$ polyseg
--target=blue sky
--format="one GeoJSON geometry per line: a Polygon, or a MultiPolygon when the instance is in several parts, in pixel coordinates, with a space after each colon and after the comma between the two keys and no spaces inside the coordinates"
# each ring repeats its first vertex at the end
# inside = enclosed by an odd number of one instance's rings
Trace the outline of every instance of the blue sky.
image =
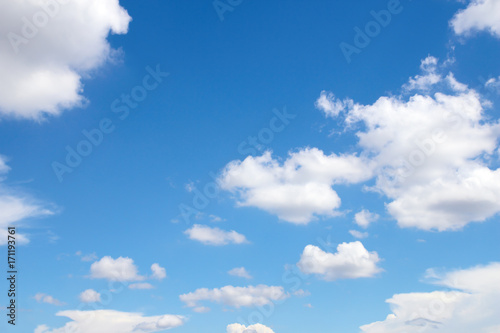
{"type": "MultiPolygon", "coordinates": [[[[443,332],[500,332],[500,323],[488,310],[500,308],[497,281],[500,276],[499,244],[500,180],[499,162],[500,20],[499,0],[449,1],[361,1],[341,3],[329,1],[155,1],[145,4],[128,1],[53,1],[48,5],[18,1],[0,4],[0,106],[0,246],[7,253],[7,227],[16,226],[18,272],[15,327],[2,318],[2,331],[47,333],[76,332],[221,332],[234,333],[369,332],[431,332],[437,327],[443,332]],[[358,50],[346,56],[342,44],[358,50]]],[[[11,301],[3,292],[2,304],[11,301]]]]}

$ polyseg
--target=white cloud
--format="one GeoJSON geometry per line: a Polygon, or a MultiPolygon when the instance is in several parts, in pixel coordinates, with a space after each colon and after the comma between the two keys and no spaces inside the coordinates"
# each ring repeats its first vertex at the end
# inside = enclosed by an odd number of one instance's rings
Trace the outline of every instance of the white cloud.
{"type": "Polygon", "coordinates": [[[86,100],[82,95],[83,88],[82,77],[88,77],[91,72],[113,57],[117,52],[113,50],[107,41],[107,37],[110,32],[116,34],[126,34],[131,19],[125,9],[120,6],[118,0],[65,0],[49,1],[36,0],[28,1],[0,2],[0,32],[3,37],[0,42],[0,114],[24,118],[41,119],[44,114],[59,115],[62,110],[81,105],[86,100]]]}
{"type": "Polygon", "coordinates": [[[255,286],[240,287],[226,286],[219,288],[212,289],[202,288],[190,293],[181,295],[178,297],[189,307],[198,307],[198,303],[202,301],[208,301],[231,306],[236,308],[245,307],[262,306],[289,297],[288,295],[281,286],[274,286],[259,285],[255,286]]]}
{"type": "Polygon", "coordinates": [[[222,189],[235,193],[239,198],[238,206],[253,206],[276,215],[282,220],[297,224],[306,224],[314,220],[316,216],[332,216],[339,213],[335,210],[340,207],[341,201],[338,195],[331,187],[336,184],[356,183],[370,178],[372,174],[372,165],[364,159],[354,155],[325,155],[322,151],[315,148],[306,148],[290,154],[288,159],[281,164],[267,152],[257,157],[249,156],[243,161],[233,161],[226,165],[219,179],[219,184],[222,189]]]}
{"type": "Polygon", "coordinates": [[[330,92],[322,91],[319,98],[316,100],[315,105],[316,108],[324,112],[326,117],[336,117],[339,113],[343,111],[348,107],[352,105],[352,100],[347,99],[343,101],[337,98],[335,98],[334,94],[330,92]]]}
{"type": "Polygon", "coordinates": [[[225,220],[220,217],[216,215],[210,214],[209,217],[210,221],[213,222],[221,222],[225,220]]]}
{"type": "Polygon", "coordinates": [[[362,232],[355,230],[349,230],[349,233],[354,237],[359,239],[363,239],[368,237],[370,235],[366,232],[362,232]]]}
{"type": "Polygon", "coordinates": [[[492,35],[500,38],[500,0],[472,0],[466,8],[456,13],[450,23],[456,34],[461,35],[466,35],[476,31],[487,31],[492,35]]]}
{"type": "Polygon", "coordinates": [[[363,228],[367,228],[371,223],[377,221],[379,217],[379,215],[371,212],[365,209],[363,209],[363,210],[355,214],[355,223],[359,226],[363,228]]]}
{"type": "Polygon", "coordinates": [[[98,258],[95,252],[85,255],[81,252],[83,251],[78,251],[74,254],[77,256],[81,257],[81,261],[86,262],[88,262],[96,260],[98,258]]]}
{"type": "Polygon", "coordinates": [[[238,244],[249,243],[244,235],[240,234],[233,230],[231,231],[225,231],[221,229],[217,228],[212,228],[208,226],[201,225],[195,224],[193,227],[185,231],[185,235],[186,233],[190,239],[195,240],[207,245],[212,245],[217,246],[231,244],[238,244]]]}
{"type": "MultiPolygon", "coordinates": [[[[10,170],[6,162],[6,158],[0,155],[0,246],[7,244],[8,232],[8,227],[14,227],[27,219],[32,218],[53,215],[54,212],[44,207],[35,200],[24,194],[20,193],[2,183],[5,178],[5,174],[10,170]]],[[[16,232],[15,236],[17,244],[25,244],[29,242],[28,236],[16,232]]]]}
{"type": "Polygon", "coordinates": [[[210,312],[210,308],[202,306],[197,307],[193,308],[193,311],[197,313],[206,313],[210,312]]]}
{"type": "Polygon", "coordinates": [[[65,303],[58,300],[53,297],[53,296],[42,293],[37,293],[34,297],[35,300],[40,303],[45,303],[54,305],[58,306],[62,306],[66,304],[65,303]]]}
{"type": "Polygon", "coordinates": [[[49,329],[46,325],[41,325],[37,327],[37,333],[62,333],[67,332],[90,333],[135,333],[158,332],[181,326],[186,322],[185,317],[177,315],[163,315],[146,317],[139,313],[122,312],[111,310],[79,311],[73,310],[59,312],[55,315],[69,318],[72,320],[60,328],[49,329]]]}
{"type": "Polygon", "coordinates": [[[101,302],[100,293],[92,289],[88,289],[84,291],[79,295],[79,297],[80,301],[86,303],[101,302]]]}
{"type": "Polygon", "coordinates": [[[383,270],[376,265],[381,260],[376,252],[368,252],[360,241],[356,241],[349,243],[342,243],[337,246],[337,251],[335,254],[326,252],[316,246],[310,245],[306,246],[297,265],[302,272],[306,274],[315,274],[328,281],[340,279],[351,279],[368,277],[372,277],[383,270]]]}
{"type": "Polygon", "coordinates": [[[362,331],[368,333],[398,333],[402,332],[413,333],[441,332],[446,333],[467,333],[471,332],[484,333],[496,333],[500,327],[500,319],[497,315],[500,311],[500,288],[498,282],[500,278],[500,263],[492,263],[486,266],[479,266],[468,269],[455,271],[440,275],[436,275],[431,269],[427,275],[436,279],[435,284],[441,285],[448,289],[454,289],[450,291],[437,291],[425,293],[415,293],[397,294],[387,301],[391,306],[392,313],[388,315],[385,320],[362,326],[362,331]]]}
{"type": "Polygon", "coordinates": [[[229,271],[228,272],[229,275],[240,277],[248,279],[252,279],[252,277],[247,270],[243,267],[238,267],[240,268],[234,268],[229,271]]]}
{"type": "Polygon", "coordinates": [[[101,260],[97,261],[92,264],[90,269],[91,273],[90,277],[98,279],[101,278],[106,279],[112,281],[139,281],[146,279],[142,276],[138,275],[138,271],[136,266],[131,258],[124,257],[120,257],[115,259],[109,256],[104,256],[101,260]]]}
{"type": "MultiPolygon", "coordinates": [[[[474,221],[482,221],[500,212],[500,170],[488,168],[488,157],[495,153],[498,148],[498,139],[500,135],[500,126],[498,121],[492,121],[484,113],[483,100],[477,92],[458,82],[449,74],[430,88],[429,92],[414,95],[407,98],[403,96],[380,97],[375,103],[367,105],[354,104],[348,111],[345,122],[348,128],[353,129],[359,123],[364,128],[356,133],[359,140],[358,145],[364,155],[369,156],[375,165],[376,184],[368,189],[384,194],[392,200],[386,206],[388,211],[398,222],[401,227],[414,227],[426,230],[457,230],[474,221]]],[[[423,70],[436,64],[433,57],[422,61],[423,70]]]]}
{"type": "Polygon", "coordinates": [[[428,57],[421,61],[420,69],[421,69],[424,75],[417,75],[409,79],[408,83],[403,86],[404,90],[409,91],[414,90],[418,90],[427,91],[432,88],[435,84],[441,81],[442,79],[441,75],[437,73],[438,59],[429,55],[428,57]]]}
{"type": "Polygon", "coordinates": [[[152,277],[154,279],[161,280],[167,277],[165,268],[161,267],[159,264],[155,263],[151,265],[152,277]]]}
{"type": "Polygon", "coordinates": [[[488,79],[484,85],[486,89],[492,90],[497,93],[500,93],[500,77],[496,78],[490,78],[489,81],[488,79]]]}
{"type": "Polygon", "coordinates": [[[231,324],[227,326],[227,333],[274,333],[274,331],[270,328],[266,326],[261,324],[257,324],[251,325],[247,327],[243,325],[235,323],[236,324],[231,324]]]}
{"type": "Polygon", "coordinates": [[[299,289],[293,292],[294,297],[295,296],[302,297],[310,296],[311,294],[310,292],[302,289],[299,289]]]}
{"type": "Polygon", "coordinates": [[[136,289],[141,290],[152,289],[155,287],[149,283],[133,283],[128,286],[129,289],[136,289]]]}

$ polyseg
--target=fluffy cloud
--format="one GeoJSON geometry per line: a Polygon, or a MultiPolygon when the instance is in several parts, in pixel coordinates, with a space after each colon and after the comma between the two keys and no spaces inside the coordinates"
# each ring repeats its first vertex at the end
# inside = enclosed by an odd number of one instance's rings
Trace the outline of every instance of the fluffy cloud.
{"type": "MultiPolygon", "coordinates": [[[[392,200],[387,206],[387,210],[398,222],[401,227],[414,227],[426,230],[457,230],[474,221],[482,221],[500,212],[500,170],[488,168],[488,159],[497,152],[500,129],[499,121],[491,121],[483,110],[488,105],[477,92],[458,82],[451,73],[447,75],[437,74],[440,78],[437,83],[428,85],[425,93],[417,93],[409,97],[401,96],[380,97],[374,104],[364,105],[355,103],[346,113],[345,121],[348,129],[363,127],[356,134],[359,140],[358,145],[364,155],[368,156],[375,165],[376,184],[369,189],[384,194],[392,200]]],[[[429,57],[422,62],[422,69],[434,68],[436,74],[440,70],[433,57],[429,57]]],[[[409,94],[411,89],[404,92],[409,94]]]]}
{"type": "Polygon", "coordinates": [[[151,265],[152,277],[154,279],[161,280],[167,277],[165,268],[161,267],[159,264],[155,263],[151,265]]]}
{"type": "Polygon", "coordinates": [[[363,210],[355,214],[355,223],[361,227],[363,228],[367,228],[371,223],[377,221],[379,217],[378,214],[372,213],[370,211],[363,209],[363,210]]]}
{"type": "Polygon", "coordinates": [[[0,41],[0,114],[24,118],[41,119],[44,114],[57,115],[64,109],[81,105],[86,100],[81,94],[83,90],[82,77],[89,74],[116,54],[107,41],[107,37],[110,32],[116,34],[126,34],[131,19],[125,9],[120,6],[118,0],[55,0],[49,1],[35,0],[27,1],[0,2],[1,35],[5,36],[0,41]]]}
{"type": "Polygon", "coordinates": [[[406,91],[417,90],[427,91],[434,85],[441,81],[442,79],[441,75],[437,73],[438,59],[434,57],[430,56],[425,59],[421,61],[420,68],[424,74],[415,76],[410,78],[408,83],[403,86],[406,91]]]}
{"type": "Polygon", "coordinates": [[[260,324],[257,324],[251,325],[247,327],[243,325],[239,324],[235,323],[237,324],[231,324],[227,326],[227,333],[274,333],[274,331],[268,327],[264,325],[260,324]]]}
{"type": "Polygon", "coordinates": [[[278,160],[272,158],[271,153],[267,152],[257,157],[249,156],[243,161],[232,161],[224,169],[219,179],[219,184],[222,189],[235,193],[239,198],[238,205],[257,207],[270,213],[277,215],[280,219],[297,224],[306,224],[314,220],[315,216],[331,216],[337,214],[336,209],[340,207],[341,201],[338,195],[331,187],[336,184],[357,183],[372,177],[371,164],[360,157],[353,155],[325,155],[322,151],[315,148],[307,148],[290,154],[287,160],[280,164],[278,160]]]}
{"type": "Polygon", "coordinates": [[[372,277],[382,270],[376,264],[381,260],[376,252],[368,252],[360,241],[356,241],[349,243],[342,243],[338,245],[336,254],[326,252],[316,246],[310,245],[306,246],[297,265],[302,272],[306,274],[317,274],[325,280],[330,281],[340,279],[351,279],[367,277],[372,277]]]}
{"type": "Polygon", "coordinates": [[[234,268],[229,271],[228,272],[229,275],[240,277],[248,279],[252,279],[252,277],[244,267],[240,267],[238,268],[234,268]]]}
{"type": "Polygon", "coordinates": [[[336,99],[334,95],[330,92],[322,91],[319,98],[316,100],[315,105],[316,108],[324,112],[326,116],[332,117],[336,116],[341,112],[345,110],[348,106],[352,105],[352,100],[347,99],[343,101],[336,99]]]}
{"type": "Polygon", "coordinates": [[[500,0],[472,0],[466,8],[458,12],[453,18],[450,23],[455,33],[459,35],[468,34],[475,31],[486,31],[500,39],[500,0]]]}
{"type": "Polygon", "coordinates": [[[208,301],[238,308],[243,307],[261,306],[290,297],[284,290],[283,287],[277,286],[258,285],[256,286],[239,287],[229,286],[225,286],[219,289],[219,288],[212,289],[202,288],[190,293],[181,295],[179,297],[188,307],[198,307],[198,303],[202,301],[208,301]]]}
{"type": "Polygon", "coordinates": [[[88,289],[84,291],[79,295],[79,297],[80,301],[84,303],[100,302],[101,300],[100,295],[101,294],[92,289],[88,289]]]}
{"type": "Polygon", "coordinates": [[[109,256],[104,256],[101,260],[97,261],[92,264],[90,269],[91,273],[90,277],[92,278],[101,279],[99,278],[106,279],[112,281],[137,281],[144,280],[146,277],[138,275],[138,269],[131,258],[118,257],[120,258],[114,259],[109,256]]]}
{"type": "MultiPolygon", "coordinates": [[[[8,228],[10,226],[15,226],[25,220],[31,218],[46,216],[54,214],[51,210],[45,208],[35,200],[12,189],[2,183],[6,174],[10,169],[7,165],[4,157],[0,155],[0,245],[4,245],[7,244],[8,228]]],[[[23,234],[16,233],[16,243],[21,244],[25,244],[29,242],[29,239],[23,234]]]]}
{"type": "Polygon", "coordinates": [[[355,230],[349,230],[349,232],[353,237],[361,239],[366,238],[370,235],[366,232],[362,232],[355,230]]]}
{"type": "Polygon", "coordinates": [[[201,225],[195,224],[193,227],[185,231],[185,235],[186,233],[190,239],[195,240],[207,245],[212,245],[217,246],[231,244],[239,244],[248,243],[248,242],[245,236],[234,231],[225,231],[218,228],[212,228],[208,226],[201,225]]]}
{"type": "Polygon", "coordinates": [[[37,326],[36,333],[62,333],[67,332],[90,333],[136,333],[157,332],[177,327],[183,325],[186,320],[183,316],[175,315],[168,315],[152,316],[146,317],[139,313],[122,312],[111,310],[79,311],[73,310],[68,311],[62,311],[55,314],[58,316],[66,317],[72,320],[60,328],[49,329],[46,325],[37,326]]]}
{"type": "Polygon", "coordinates": [[[484,333],[490,333],[497,332],[500,327],[500,320],[497,314],[500,312],[500,288],[498,282],[500,278],[500,263],[492,263],[486,266],[479,266],[468,269],[455,271],[441,275],[435,274],[433,270],[428,271],[428,277],[435,279],[434,283],[454,290],[448,291],[437,291],[426,293],[417,293],[397,294],[387,301],[391,306],[392,314],[389,314],[385,320],[362,326],[361,331],[368,333],[398,333],[402,332],[413,333],[439,332],[446,333],[467,333],[471,332],[484,333]]]}
{"type": "Polygon", "coordinates": [[[42,293],[38,293],[33,297],[37,302],[41,303],[45,303],[54,305],[58,306],[62,306],[66,304],[54,298],[53,296],[42,293]]]}

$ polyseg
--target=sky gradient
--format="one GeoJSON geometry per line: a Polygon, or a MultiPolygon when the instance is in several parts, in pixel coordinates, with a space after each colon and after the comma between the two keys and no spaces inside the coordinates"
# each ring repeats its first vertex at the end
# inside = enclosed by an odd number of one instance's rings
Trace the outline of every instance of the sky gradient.
{"type": "MultiPolygon", "coordinates": [[[[9,324],[5,312],[10,299],[3,290],[1,332],[69,333],[202,332],[206,333],[407,332],[499,333],[500,209],[500,0],[448,1],[270,1],[252,0],[164,1],[72,0],[0,2],[0,250],[7,253],[8,227],[16,227],[17,295],[16,326],[9,324]]],[[[7,259],[0,266],[7,276],[7,259]]]]}

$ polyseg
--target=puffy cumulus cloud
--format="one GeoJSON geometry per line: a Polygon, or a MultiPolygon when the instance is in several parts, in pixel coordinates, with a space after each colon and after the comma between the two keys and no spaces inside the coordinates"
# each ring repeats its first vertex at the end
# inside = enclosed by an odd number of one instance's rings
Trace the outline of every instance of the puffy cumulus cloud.
{"type": "Polygon", "coordinates": [[[210,289],[202,288],[190,293],[184,294],[179,296],[180,300],[184,302],[189,307],[197,308],[200,301],[208,301],[231,306],[236,308],[245,307],[261,306],[272,303],[274,301],[282,300],[288,298],[289,296],[281,286],[272,286],[262,285],[242,287],[236,287],[228,285],[221,288],[210,289]]]}
{"type": "Polygon", "coordinates": [[[113,310],[106,310],[84,311],[70,310],[59,312],[55,315],[68,318],[72,320],[64,325],[64,327],[51,329],[45,325],[39,325],[36,329],[36,333],[62,333],[67,332],[90,333],[135,333],[158,332],[178,327],[184,324],[186,320],[185,317],[178,315],[168,315],[152,316],[146,317],[139,313],[122,312],[113,310]]]}
{"type": "Polygon", "coordinates": [[[266,326],[261,324],[257,324],[251,325],[247,327],[241,324],[240,324],[234,323],[236,324],[231,324],[227,326],[227,333],[274,333],[274,331],[270,328],[266,326]]]}
{"type": "MultiPolygon", "coordinates": [[[[376,166],[374,170],[376,184],[368,189],[382,193],[392,200],[387,205],[387,210],[398,222],[401,227],[414,227],[426,230],[457,230],[474,221],[482,221],[500,212],[500,170],[488,168],[488,159],[497,152],[500,126],[497,120],[491,120],[485,113],[485,109],[490,103],[483,100],[479,94],[456,80],[451,74],[441,75],[438,83],[428,86],[428,91],[406,96],[413,91],[405,90],[405,94],[397,96],[382,96],[372,104],[364,105],[356,103],[346,112],[345,121],[348,129],[363,128],[356,133],[361,154],[369,157],[376,166]]],[[[422,62],[422,68],[427,71],[430,66],[436,73],[442,70],[434,58],[429,57],[422,62]]]]}
{"type": "Polygon", "coordinates": [[[361,330],[366,333],[398,333],[402,332],[411,333],[441,332],[446,333],[467,333],[471,332],[484,333],[490,333],[497,332],[500,327],[500,319],[497,315],[500,311],[500,288],[498,282],[500,278],[500,263],[492,263],[486,266],[479,266],[468,269],[455,271],[440,275],[436,275],[434,271],[428,271],[428,275],[436,280],[434,283],[453,290],[449,291],[437,291],[425,293],[415,293],[397,294],[387,300],[391,307],[392,312],[385,320],[362,326],[361,330]]]}
{"type": "Polygon", "coordinates": [[[475,31],[486,31],[495,37],[500,38],[500,0],[472,0],[465,9],[462,10],[455,14],[450,23],[455,33],[459,35],[469,34],[475,31]]]}
{"type": "Polygon", "coordinates": [[[151,265],[152,277],[154,279],[161,280],[167,277],[165,268],[161,267],[158,263],[155,263],[151,265]]]}
{"type": "Polygon", "coordinates": [[[310,245],[306,246],[297,265],[300,270],[306,274],[315,274],[328,281],[333,281],[339,279],[350,279],[372,277],[383,270],[376,265],[381,260],[376,252],[368,252],[360,241],[356,241],[349,243],[342,243],[338,245],[336,253],[328,253],[316,246],[310,245]]]}
{"type": "Polygon", "coordinates": [[[335,98],[334,94],[330,92],[322,91],[319,98],[316,100],[315,105],[316,108],[324,112],[326,117],[333,117],[337,116],[340,112],[344,111],[346,108],[352,105],[352,100],[348,99],[343,101],[335,98]]]}
{"type": "Polygon", "coordinates": [[[282,163],[272,157],[270,152],[266,152],[261,156],[249,156],[242,161],[231,161],[224,169],[219,179],[219,184],[221,188],[236,194],[239,198],[238,205],[256,207],[275,215],[285,221],[297,224],[306,224],[314,220],[316,216],[331,216],[337,214],[336,209],[340,207],[341,200],[331,186],[338,184],[358,183],[372,177],[372,164],[361,157],[353,155],[325,155],[321,150],[314,148],[306,148],[290,154],[288,158],[282,163]]]}
{"type": "MultiPolygon", "coordinates": [[[[0,245],[7,245],[8,227],[21,223],[25,220],[31,218],[53,215],[54,212],[46,208],[35,200],[24,194],[7,186],[3,183],[5,176],[10,169],[6,162],[6,158],[0,155],[0,245]]],[[[16,233],[16,244],[25,244],[29,242],[27,235],[16,233]]]]}
{"type": "Polygon", "coordinates": [[[127,257],[120,257],[114,260],[111,256],[106,256],[95,262],[91,266],[90,270],[91,274],[90,277],[97,279],[106,279],[112,281],[138,281],[143,280],[146,278],[138,274],[138,270],[132,259],[127,257]]]}
{"type": "Polygon", "coordinates": [[[108,34],[126,34],[131,19],[126,10],[121,7],[118,0],[35,0],[31,1],[0,1],[1,36],[5,36],[0,41],[0,114],[23,118],[40,119],[46,114],[57,115],[64,109],[81,105],[86,100],[81,94],[83,90],[82,78],[111,58],[116,54],[107,41],[108,34]]]}
{"type": "Polygon", "coordinates": [[[58,306],[62,306],[66,304],[56,299],[52,296],[44,293],[38,293],[33,297],[37,302],[41,303],[45,303],[58,306]]]}
{"type": "Polygon", "coordinates": [[[379,215],[371,212],[365,209],[364,209],[359,212],[355,214],[354,220],[356,224],[363,228],[367,228],[371,223],[377,221],[379,217],[379,215]]]}
{"type": "Polygon", "coordinates": [[[101,300],[101,294],[96,291],[92,289],[88,289],[80,293],[79,298],[81,302],[86,303],[100,302],[101,300]]]}
{"type": "Polygon", "coordinates": [[[229,271],[228,272],[229,275],[240,277],[248,279],[252,279],[252,277],[249,273],[245,268],[246,267],[241,267],[237,268],[234,268],[229,271]]]}
{"type": "Polygon", "coordinates": [[[185,231],[185,233],[190,239],[195,240],[207,245],[219,246],[223,245],[232,244],[239,244],[248,243],[248,241],[244,235],[240,234],[233,230],[231,231],[225,231],[216,227],[214,228],[207,226],[195,224],[193,227],[185,231]]]}

